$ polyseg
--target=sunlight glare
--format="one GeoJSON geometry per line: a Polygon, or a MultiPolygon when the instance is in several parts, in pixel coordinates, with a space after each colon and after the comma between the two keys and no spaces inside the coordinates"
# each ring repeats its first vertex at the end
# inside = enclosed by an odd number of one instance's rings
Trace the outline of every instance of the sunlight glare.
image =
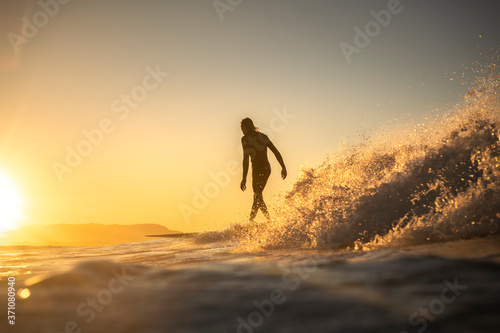
{"type": "Polygon", "coordinates": [[[16,223],[22,219],[22,211],[23,201],[21,196],[18,190],[13,182],[4,174],[0,172],[0,233],[9,230],[16,228],[16,223]]]}
{"type": "Polygon", "coordinates": [[[31,293],[29,289],[27,288],[21,288],[23,289],[19,289],[18,294],[19,297],[23,299],[25,299],[29,297],[30,297],[31,293]]]}

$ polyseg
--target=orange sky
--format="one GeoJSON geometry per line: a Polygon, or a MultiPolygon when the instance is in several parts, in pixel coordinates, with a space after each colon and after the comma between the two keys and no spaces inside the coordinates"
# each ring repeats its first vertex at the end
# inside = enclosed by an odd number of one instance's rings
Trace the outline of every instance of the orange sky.
{"type": "Polygon", "coordinates": [[[404,3],[405,9],[348,64],[338,44],[353,41],[355,27],[371,21],[370,10],[384,10],[388,1],[375,1],[365,5],[344,1],[321,1],[314,5],[297,1],[248,1],[226,13],[222,22],[211,2],[161,1],[73,1],[50,8],[52,15],[15,50],[8,33],[27,34],[24,18],[43,20],[43,9],[38,2],[22,0],[1,2],[0,74],[0,169],[16,183],[25,200],[25,219],[18,225],[61,223],[158,223],[177,230],[190,231],[221,228],[231,222],[246,220],[253,193],[239,191],[241,157],[239,120],[248,116],[271,137],[283,156],[290,175],[284,183],[279,176],[279,165],[270,153],[273,173],[264,194],[270,204],[283,191],[290,188],[302,165],[315,164],[345,140],[354,140],[362,133],[388,121],[422,117],[455,102],[465,89],[457,79],[479,55],[477,49],[489,49],[498,43],[498,32],[488,9],[471,4],[454,8],[462,19],[446,14],[446,5],[435,6],[431,12],[425,2],[404,3]],[[217,185],[211,174],[229,173],[232,181],[217,185]],[[203,200],[198,193],[206,191],[213,197],[203,200]]]}

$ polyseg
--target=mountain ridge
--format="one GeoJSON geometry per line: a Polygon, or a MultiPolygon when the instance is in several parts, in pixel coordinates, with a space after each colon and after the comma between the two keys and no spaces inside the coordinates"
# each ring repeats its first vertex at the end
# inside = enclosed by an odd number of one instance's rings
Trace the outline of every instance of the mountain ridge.
{"type": "Polygon", "coordinates": [[[145,234],[162,234],[179,233],[179,231],[169,229],[163,225],[151,223],[143,224],[134,224],[128,225],[116,224],[85,223],[81,224],[59,223],[61,224],[33,224],[16,229],[7,231],[0,235],[0,245],[5,246],[88,246],[110,245],[134,242],[147,241],[152,239],[145,234]]]}

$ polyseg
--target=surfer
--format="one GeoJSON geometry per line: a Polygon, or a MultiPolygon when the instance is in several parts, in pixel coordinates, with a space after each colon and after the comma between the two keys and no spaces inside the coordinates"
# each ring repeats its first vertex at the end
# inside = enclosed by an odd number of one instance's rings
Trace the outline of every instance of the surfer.
{"type": "Polygon", "coordinates": [[[250,118],[246,118],[241,121],[241,129],[244,135],[241,140],[243,148],[243,178],[240,187],[242,191],[246,191],[246,181],[249,165],[249,157],[251,158],[252,166],[252,185],[254,193],[254,199],[249,219],[252,223],[260,209],[268,221],[271,219],[266,205],[263,199],[263,191],[271,172],[270,164],[267,155],[267,148],[271,149],[282,168],[281,175],[284,180],[287,175],[287,171],[284,162],[280,153],[274,145],[266,135],[262,133],[254,126],[253,122],[250,118]]]}

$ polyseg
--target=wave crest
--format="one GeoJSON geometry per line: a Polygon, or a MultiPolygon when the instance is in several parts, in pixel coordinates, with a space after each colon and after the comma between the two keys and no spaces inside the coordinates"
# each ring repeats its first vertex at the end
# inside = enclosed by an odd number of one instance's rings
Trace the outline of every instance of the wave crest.
{"type": "Polygon", "coordinates": [[[407,129],[384,131],[352,147],[345,147],[338,152],[325,158],[322,164],[313,168],[303,169],[292,190],[285,195],[272,223],[247,225],[232,225],[222,233],[228,237],[237,238],[244,241],[247,249],[291,247],[312,248],[326,247],[333,248],[360,248],[367,249],[390,246],[403,246],[487,236],[500,233],[500,117],[499,80],[492,77],[486,79],[476,88],[469,91],[455,111],[439,119],[407,129]]]}

